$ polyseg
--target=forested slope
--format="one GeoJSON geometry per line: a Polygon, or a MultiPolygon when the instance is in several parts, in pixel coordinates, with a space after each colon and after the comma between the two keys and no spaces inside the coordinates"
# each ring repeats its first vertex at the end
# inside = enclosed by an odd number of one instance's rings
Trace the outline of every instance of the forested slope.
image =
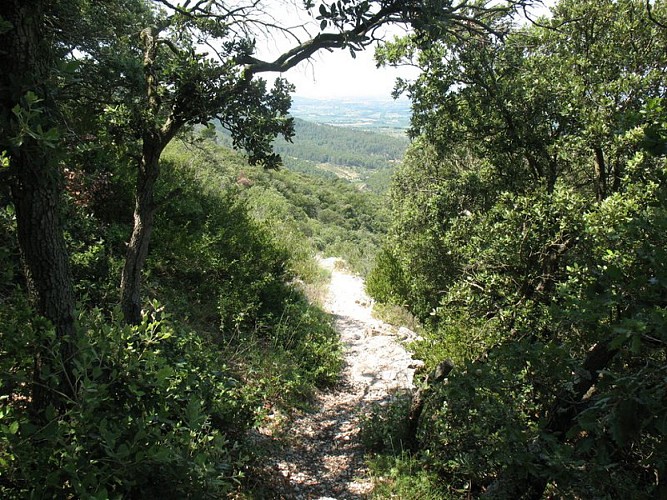
{"type": "Polygon", "coordinates": [[[386,232],[388,225],[384,198],[372,192],[359,190],[358,185],[343,179],[329,178],[292,171],[286,168],[271,170],[249,165],[241,155],[230,152],[226,147],[217,145],[212,141],[201,142],[201,138],[192,142],[181,142],[169,152],[182,155],[183,162],[188,155],[196,162],[219,164],[222,158],[232,159],[223,170],[229,183],[237,185],[237,195],[254,219],[263,223],[279,238],[291,238],[284,241],[285,247],[294,250],[301,247],[309,260],[315,253],[343,257],[353,270],[363,275],[369,271],[374,261],[375,254],[386,232]]]}
{"type": "Polygon", "coordinates": [[[304,3],[317,22],[311,33],[276,24],[261,2],[134,0],[89,2],[82,0],[4,0],[0,5],[0,494],[4,498],[260,498],[271,486],[255,466],[262,451],[251,432],[268,420],[277,432],[292,410],[307,406],[314,391],[336,384],[342,365],[340,341],[328,317],[306,295],[325,279],[312,257],[317,253],[340,255],[367,277],[368,290],[377,300],[409,309],[423,324],[422,338],[412,346],[428,369],[452,367],[445,384],[434,370],[423,382],[421,415],[400,395],[368,416],[362,433],[374,470],[378,498],[664,498],[667,484],[667,7],[664,0],[559,0],[548,19],[526,24],[515,17],[530,0],[505,3],[385,0],[304,3]],[[292,138],[296,127],[289,114],[291,85],[280,77],[270,86],[259,74],[286,71],[321,49],[363,50],[385,25],[399,21],[411,29],[378,50],[378,63],[419,65],[420,77],[397,85],[412,101],[411,145],[392,182],[388,215],[380,199],[359,185],[373,182],[372,171],[388,176],[406,143],[297,121],[304,153],[282,149],[288,166],[317,174],[279,170],[276,137],[292,138]],[[295,48],[266,61],[258,59],[256,34],[295,40],[295,48]],[[227,130],[236,153],[212,140],[215,119],[227,130]]]}
{"type": "MultiPolygon", "coordinates": [[[[274,150],[280,154],[284,167],[290,170],[317,176],[326,179],[344,179],[354,184],[361,189],[369,189],[382,195],[388,189],[391,176],[395,168],[401,161],[409,143],[407,134],[401,131],[390,134],[385,132],[311,122],[296,118],[294,122],[294,136],[288,141],[283,138],[277,138],[273,144],[274,150]]],[[[231,147],[232,141],[228,133],[217,122],[218,141],[231,147]]]]}
{"type": "Polygon", "coordinates": [[[389,168],[402,159],[403,155],[408,144],[407,135],[404,139],[379,133],[351,128],[346,128],[308,122],[296,118],[295,123],[295,135],[291,143],[280,139],[274,143],[274,149],[282,155],[288,166],[290,166],[289,159],[293,157],[317,163],[330,163],[336,165],[348,167],[356,167],[371,170],[389,168]]]}
{"type": "MultiPolygon", "coordinates": [[[[305,205],[291,201],[308,181],[282,176],[278,179],[247,164],[243,157],[212,144],[174,145],[164,156],[158,197],[177,191],[159,210],[147,271],[147,305],[142,322],[135,327],[124,325],[117,304],[118,277],[131,218],[127,197],[130,179],[120,174],[121,166],[104,163],[105,174],[69,173],[66,203],[63,207],[78,308],[77,377],[81,392],[77,404],[69,407],[67,419],[42,428],[28,423],[23,402],[29,401],[32,344],[53,334],[49,323],[35,319],[20,272],[13,206],[5,201],[1,213],[3,270],[1,286],[0,325],[3,401],[0,456],[2,463],[1,490],[5,498],[20,498],[28,490],[46,496],[65,491],[82,496],[135,492],[142,495],[212,495],[233,489],[253,458],[244,442],[247,430],[255,425],[269,408],[287,408],[304,403],[313,389],[336,381],[340,364],[338,341],[326,315],[305,299],[302,291],[286,283],[300,277],[308,288],[322,279],[313,258],[316,248],[303,232],[321,234],[320,250],[354,239],[341,233],[359,231],[363,240],[373,231],[349,211],[342,219],[349,229],[329,228],[304,214],[305,205]],[[23,445],[37,439],[40,447],[23,445]]],[[[332,200],[330,208],[359,193],[355,188],[339,189],[334,185],[311,190],[332,200]]]]}

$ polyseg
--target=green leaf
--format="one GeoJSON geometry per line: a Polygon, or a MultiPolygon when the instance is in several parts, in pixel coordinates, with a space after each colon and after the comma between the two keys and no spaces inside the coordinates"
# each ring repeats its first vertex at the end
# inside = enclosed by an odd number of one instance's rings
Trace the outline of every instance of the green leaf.
{"type": "Polygon", "coordinates": [[[7,155],[7,151],[4,151],[0,152],[0,169],[7,168],[9,168],[10,164],[10,161],[8,156],[7,155]]]}
{"type": "Polygon", "coordinates": [[[25,94],[25,98],[28,105],[28,107],[32,107],[35,104],[41,102],[42,98],[41,100],[33,91],[29,91],[25,94]]]}
{"type": "Polygon", "coordinates": [[[122,459],[127,458],[130,454],[130,450],[126,443],[122,443],[118,448],[116,455],[117,458],[122,459]]]}
{"type": "Polygon", "coordinates": [[[155,375],[156,379],[160,382],[163,382],[173,374],[173,370],[170,366],[166,366],[157,371],[155,375]]]}
{"type": "Polygon", "coordinates": [[[12,435],[16,434],[19,428],[19,422],[17,421],[13,421],[7,428],[7,432],[12,435]]]}

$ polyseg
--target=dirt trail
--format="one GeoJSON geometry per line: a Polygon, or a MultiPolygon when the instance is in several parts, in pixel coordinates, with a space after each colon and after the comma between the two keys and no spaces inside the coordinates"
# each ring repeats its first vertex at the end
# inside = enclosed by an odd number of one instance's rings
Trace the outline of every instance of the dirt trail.
{"type": "Polygon", "coordinates": [[[397,391],[412,389],[414,369],[422,362],[414,360],[399,342],[415,334],[402,327],[399,332],[371,316],[371,301],[365,293],[363,280],[339,269],[336,265],[337,258],[321,259],[321,265],[333,273],[325,309],[333,315],[345,349],[346,365],[340,385],[333,390],[318,395],[313,413],[304,414],[291,423],[285,434],[286,445],[279,456],[273,458],[272,469],[279,471],[283,484],[272,498],[336,500],[365,498],[372,486],[363,462],[363,452],[358,437],[359,414],[361,409],[372,403],[388,399],[397,391]]]}

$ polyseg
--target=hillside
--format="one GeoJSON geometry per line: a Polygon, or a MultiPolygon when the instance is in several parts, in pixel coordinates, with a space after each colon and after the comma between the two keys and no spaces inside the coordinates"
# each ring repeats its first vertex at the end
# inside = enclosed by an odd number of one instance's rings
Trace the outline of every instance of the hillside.
{"type": "Polygon", "coordinates": [[[329,178],[337,177],[381,191],[387,188],[387,171],[391,171],[401,160],[409,142],[407,137],[394,136],[376,132],[310,122],[296,118],[295,123],[295,135],[291,143],[279,138],[274,143],[275,151],[281,154],[285,165],[288,169],[329,178]]]}
{"type": "MultiPolygon", "coordinates": [[[[442,1],[366,0],[287,2],[315,23],[312,28],[273,12],[275,2],[6,0],[0,3],[0,334],[0,498],[122,499],[388,498],[432,500],[487,499],[667,499],[667,0],[442,1]],[[406,102],[295,99],[288,79],[261,77],[311,63],[326,49],[354,55],[379,39],[397,21],[407,31],[378,45],[374,55],[379,65],[416,67],[416,79],[397,79],[395,89],[410,98],[410,144],[404,139],[406,102]],[[283,54],[276,42],[264,59],[260,34],[296,43],[283,54]],[[536,4],[550,4],[550,14],[528,23],[527,12],[536,4]],[[294,132],[291,117],[297,118],[295,143],[275,141],[294,132]],[[226,136],[207,125],[217,118],[231,134],[226,136]],[[401,337],[414,362],[392,342],[401,337]],[[371,311],[396,329],[370,320],[371,311]]],[[[341,65],[340,77],[362,76],[341,65]]]]}
{"type": "MultiPolygon", "coordinates": [[[[280,136],[274,140],[273,147],[276,153],[280,154],[286,169],[326,179],[342,179],[354,184],[357,188],[370,190],[382,194],[388,189],[392,172],[401,161],[410,143],[404,131],[390,133],[383,129],[367,130],[346,126],[312,122],[296,117],[294,121],[295,134],[290,142],[280,136]]],[[[363,108],[349,103],[345,108],[340,108],[336,111],[330,110],[326,117],[343,123],[357,113],[363,112],[363,108]]],[[[229,132],[223,129],[218,122],[214,122],[217,132],[217,140],[221,145],[232,147],[232,141],[229,132]]]]}

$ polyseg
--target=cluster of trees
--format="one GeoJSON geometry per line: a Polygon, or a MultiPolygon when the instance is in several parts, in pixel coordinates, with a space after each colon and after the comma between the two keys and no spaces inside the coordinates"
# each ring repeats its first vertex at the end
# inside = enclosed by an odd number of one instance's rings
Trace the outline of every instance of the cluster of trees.
{"type": "MultiPolygon", "coordinates": [[[[368,189],[377,194],[384,194],[388,189],[391,176],[395,166],[401,161],[409,142],[404,133],[398,135],[387,132],[345,128],[344,126],[335,126],[295,119],[294,124],[295,136],[288,141],[278,137],[274,142],[274,149],[281,157],[284,167],[293,171],[331,180],[343,178],[354,182],[362,190],[368,189]]],[[[210,129],[203,135],[214,137],[221,144],[232,147],[231,136],[217,123],[215,129],[210,129]]]]}
{"type": "Polygon", "coordinates": [[[395,137],[368,131],[317,124],[297,119],[295,119],[295,136],[291,142],[278,139],[274,145],[275,151],[283,156],[286,166],[290,167],[290,157],[319,163],[329,163],[342,166],[366,169],[384,169],[389,168],[402,159],[403,155],[408,144],[408,138],[395,137]]]}
{"type": "Polygon", "coordinates": [[[416,82],[402,84],[414,102],[413,143],[391,189],[391,226],[389,240],[368,280],[368,290],[379,300],[407,305],[426,324],[427,334],[417,350],[432,366],[448,357],[456,364],[446,385],[434,388],[420,427],[419,462],[433,472],[442,495],[483,495],[493,498],[589,497],[602,498],[657,498],[665,496],[667,481],[667,358],[667,232],[667,6],[664,1],[559,0],[548,17],[521,27],[503,15],[490,22],[487,34],[443,31],[435,24],[385,46],[380,56],[386,63],[417,63],[424,71],[416,82]]]}

